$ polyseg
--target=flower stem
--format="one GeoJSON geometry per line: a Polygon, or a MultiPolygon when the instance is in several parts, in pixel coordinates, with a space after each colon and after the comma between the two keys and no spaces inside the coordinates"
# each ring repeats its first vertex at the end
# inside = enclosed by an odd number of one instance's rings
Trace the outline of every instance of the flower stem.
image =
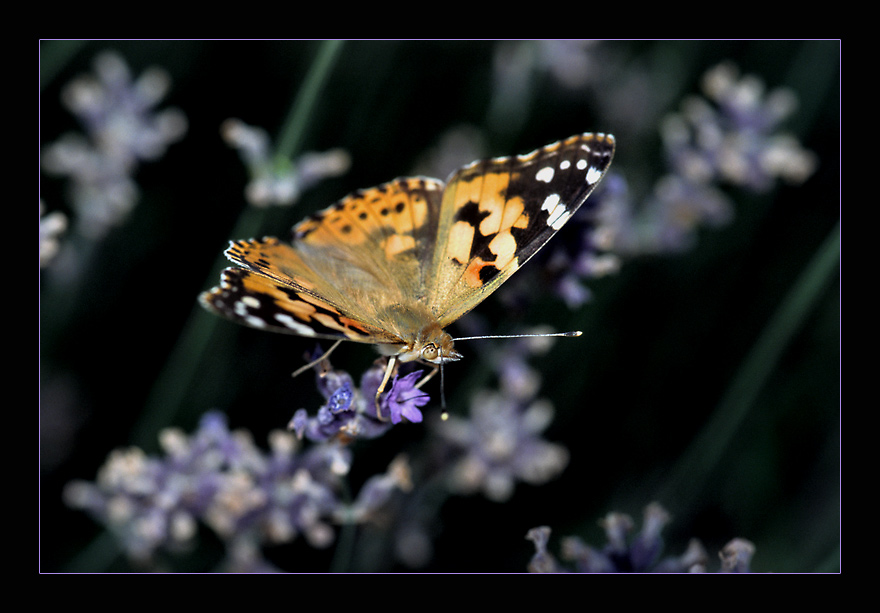
{"type": "Polygon", "coordinates": [[[682,509],[689,508],[716,467],[733,439],[781,356],[821,296],[822,291],[835,272],[839,261],[839,223],[830,233],[806,267],[755,343],[706,425],[679,459],[658,499],[672,502],[682,509]]]}
{"type": "Polygon", "coordinates": [[[342,41],[325,41],[319,49],[317,55],[293,104],[290,109],[280,136],[277,142],[276,155],[291,159],[298,153],[310,118],[320,96],[321,91],[340,53],[342,46],[342,41]]]}

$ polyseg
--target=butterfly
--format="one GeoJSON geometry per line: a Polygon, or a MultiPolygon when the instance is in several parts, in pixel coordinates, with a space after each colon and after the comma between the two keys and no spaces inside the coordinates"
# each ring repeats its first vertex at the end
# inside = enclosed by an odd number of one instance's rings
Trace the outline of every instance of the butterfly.
{"type": "Polygon", "coordinates": [[[609,168],[616,144],[611,134],[585,133],[542,147],[529,154],[476,161],[455,171],[446,182],[426,177],[399,178],[374,188],[357,191],[294,226],[290,243],[274,238],[232,241],[224,255],[237,266],[223,270],[219,285],[199,296],[201,304],[210,311],[253,328],[322,339],[345,340],[372,344],[389,360],[376,402],[398,363],[417,361],[437,366],[462,358],[445,328],[479,305],[539,250],[580,208],[609,168]]]}

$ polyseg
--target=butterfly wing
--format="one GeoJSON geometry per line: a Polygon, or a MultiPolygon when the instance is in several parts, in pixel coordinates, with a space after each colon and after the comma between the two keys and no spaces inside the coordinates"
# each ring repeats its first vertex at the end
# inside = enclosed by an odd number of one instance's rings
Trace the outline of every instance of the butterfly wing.
{"type": "MultiPolygon", "coordinates": [[[[383,332],[348,316],[335,305],[313,292],[291,280],[279,281],[271,276],[241,268],[227,268],[222,272],[220,285],[200,296],[200,303],[210,311],[251,327],[301,336],[334,339],[345,339],[369,343],[392,342],[383,332]]],[[[272,241],[259,243],[255,241],[247,243],[241,241],[232,245],[231,249],[245,244],[254,249],[273,247],[272,241]]]]}
{"type": "Polygon", "coordinates": [[[224,270],[220,285],[200,297],[207,309],[253,327],[307,336],[338,338],[377,344],[412,345],[421,330],[430,325],[446,327],[480,303],[544,245],[581,206],[607,169],[614,151],[614,139],[610,135],[584,134],[541,148],[528,155],[475,162],[453,174],[447,187],[439,180],[420,178],[398,179],[375,188],[356,192],[295,226],[290,245],[273,238],[232,242],[225,255],[243,268],[224,270]]]}
{"type": "Polygon", "coordinates": [[[319,268],[323,278],[335,280],[334,285],[345,290],[341,298],[349,297],[354,304],[368,306],[373,313],[392,302],[407,304],[418,300],[425,282],[425,268],[432,262],[444,184],[439,180],[423,178],[400,178],[377,187],[356,192],[311,218],[305,220],[293,228],[293,245],[310,263],[319,268]],[[340,275],[351,277],[339,279],[340,275]]]}
{"type": "Polygon", "coordinates": [[[444,183],[430,179],[414,178],[396,180],[375,188],[356,192],[295,226],[291,245],[272,238],[233,242],[226,252],[227,257],[245,269],[226,269],[220,286],[202,296],[202,303],[211,310],[250,326],[303,335],[342,338],[363,342],[400,344],[413,337],[427,322],[428,315],[418,298],[424,285],[424,262],[430,262],[444,183]]]}
{"type": "Polygon", "coordinates": [[[430,269],[432,276],[426,284],[429,304],[441,327],[447,326],[472,309],[494,291],[548,241],[582,205],[604,174],[612,159],[615,143],[611,135],[586,133],[552,144],[525,155],[476,162],[454,173],[445,190],[438,225],[437,246],[430,269]]]}

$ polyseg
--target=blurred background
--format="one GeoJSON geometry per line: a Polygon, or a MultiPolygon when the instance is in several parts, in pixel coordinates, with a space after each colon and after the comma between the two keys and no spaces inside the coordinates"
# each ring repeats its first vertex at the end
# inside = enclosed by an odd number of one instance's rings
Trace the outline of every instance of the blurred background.
{"type": "MultiPolygon", "coordinates": [[[[262,555],[283,571],[525,572],[535,547],[524,536],[535,526],[551,527],[550,553],[560,557],[560,538],[573,534],[601,550],[607,540],[599,520],[612,511],[631,515],[638,531],[644,507],[655,501],[668,510],[664,555],[680,555],[694,537],[706,546],[709,570],[718,570],[718,551],[734,537],[754,544],[750,568],[758,572],[837,572],[840,524],[840,298],[838,229],[840,218],[840,50],[839,41],[434,41],[329,43],[320,41],[42,41],[40,85],[40,566],[42,571],[211,571],[228,555],[222,538],[201,524],[184,555],[158,548],[150,564],[134,564],[100,522],[72,506],[66,488],[74,481],[93,481],[113,449],[134,447],[162,459],[159,435],[168,426],[193,434],[206,412],[217,411],[264,449],[271,430],[283,429],[298,408],[314,414],[323,402],[312,376],[290,377],[315,342],[243,328],[207,314],[196,304],[198,294],[216,284],[228,239],[286,235],[293,223],[354,191],[411,173],[442,177],[476,158],[522,153],[587,130],[615,134],[618,153],[595,199],[604,219],[570,224],[508,284],[450,330],[454,335],[527,333],[537,326],[584,330],[582,338],[558,340],[549,351],[516,355],[528,368],[519,380],[492,349],[521,345],[484,342],[460,343],[465,359],[445,369],[445,394],[452,417],[466,420],[483,392],[528,379],[528,397],[554,409],[540,437],[562,451],[559,469],[494,496],[425,483],[444,475],[437,447],[438,379],[427,384],[426,422],[397,426],[380,438],[354,441],[343,487],[354,493],[402,452],[411,460],[413,486],[382,519],[319,547],[301,537],[265,548],[262,555]],[[393,527],[420,518],[420,555],[403,555],[393,527]],[[114,124],[113,104],[146,121],[135,135],[114,124]],[[588,240],[599,228],[616,230],[615,242],[600,254],[588,240]]],[[[343,344],[332,363],[357,379],[376,357],[368,346],[343,344]]]]}

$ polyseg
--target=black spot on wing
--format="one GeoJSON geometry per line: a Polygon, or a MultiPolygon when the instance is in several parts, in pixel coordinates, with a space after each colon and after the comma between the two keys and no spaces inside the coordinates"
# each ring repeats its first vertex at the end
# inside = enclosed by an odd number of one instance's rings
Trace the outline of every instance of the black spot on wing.
{"type": "Polygon", "coordinates": [[[469,258],[474,258],[477,254],[484,253],[492,236],[485,236],[480,233],[479,228],[482,221],[491,214],[487,210],[480,210],[478,202],[469,201],[456,212],[455,217],[455,222],[464,222],[474,228],[474,234],[469,255],[469,258]]]}

